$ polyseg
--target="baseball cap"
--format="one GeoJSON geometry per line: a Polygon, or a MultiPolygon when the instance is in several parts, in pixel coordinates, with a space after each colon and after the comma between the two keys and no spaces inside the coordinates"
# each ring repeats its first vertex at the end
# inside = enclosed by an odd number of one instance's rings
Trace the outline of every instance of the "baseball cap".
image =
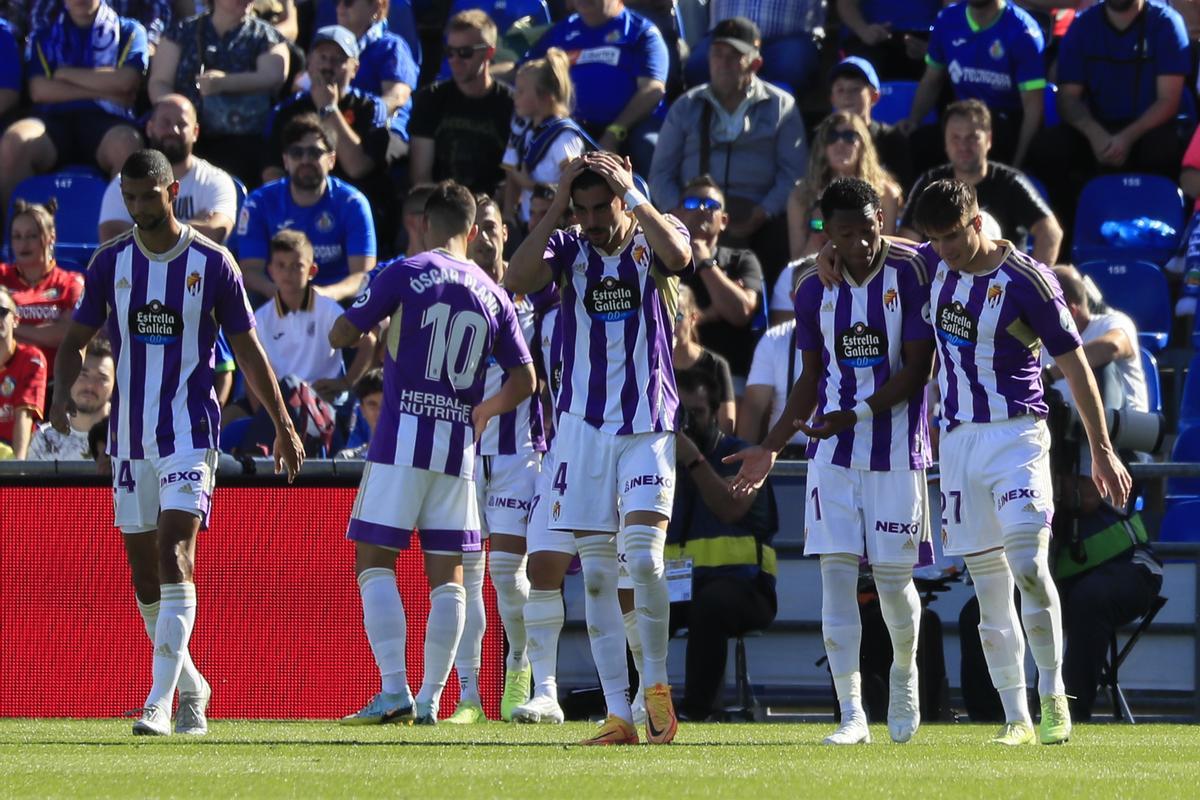
{"type": "Polygon", "coordinates": [[[310,51],[322,42],[331,42],[337,44],[349,58],[355,59],[359,58],[359,48],[355,35],[348,29],[339,25],[330,25],[318,29],[313,36],[310,47],[310,51]]]}
{"type": "Polygon", "coordinates": [[[761,43],[761,35],[759,29],[753,21],[745,17],[738,16],[725,19],[719,22],[712,30],[712,42],[723,42],[733,47],[743,54],[757,54],[761,43]]]}
{"type": "Polygon", "coordinates": [[[877,92],[881,90],[880,82],[876,71],[872,64],[864,58],[857,56],[850,56],[839,62],[831,71],[831,80],[840,76],[856,77],[864,80],[877,92]]]}

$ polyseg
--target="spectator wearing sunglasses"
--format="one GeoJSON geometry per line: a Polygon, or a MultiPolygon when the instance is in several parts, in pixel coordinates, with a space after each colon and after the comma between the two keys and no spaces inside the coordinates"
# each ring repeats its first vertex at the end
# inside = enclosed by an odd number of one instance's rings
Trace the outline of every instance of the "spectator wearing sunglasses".
{"type": "Polygon", "coordinates": [[[895,179],[881,164],[865,122],[856,114],[840,111],[827,116],[816,129],[806,177],[797,183],[788,200],[788,238],[792,260],[816,253],[826,241],[818,200],[825,187],[838,177],[860,178],[871,184],[880,197],[884,220],[883,234],[896,233],[896,225],[902,199],[902,191],[895,179]]]}
{"type": "Polygon", "coordinates": [[[496,50],[497,26],[485,12],[474,9],[461,12],[452,17],[446,25],[445,48],[452,78],[423,88],[416,93],[410,124],[410,177],[413,184],[453,180],[477,193],[494,194],[504,178],[501,163],[508,140],[514,107],[511,89],[492,78],[489,63],[496,50]]]}
{"type": "Polygon", "coordinates": [[[690,234],[693,262],[696,272],[685,281],[695,295],[699,341],[703,346],[725,358],[733,375],[740,379],[746,378],[754,345],[753,323],[762,305],[763,270],[759,260],[752,250],[717,245],[729,219],[724,207],[724,194],[711,176],[703,175],[688,182],[679,205],[672,213],[686,225],[690,234]]]}
{"type": "Polygon", "coordinates": [[[661,208],[677,208],[687,182],[703,174],[710,174],[723,192],[730,221],[724,235],[726,243],[753,248],[763,262],[777,270],[786,260],[784,218],[789,190],[804,173],[807,150],[803,122],[792,96],[756,77],[763,63],[759,49],[761,38],[755,24],[744,18],[731,18],[718,23],[709,52],[710,82],[689,90],[673,103],[660,134],[649,176],[654,202],[661,208]]]}
{"type": "Polygon", "coordinates": [[[249,195],[239,216],[237,234],[238,251],[246,286],[263,298],[273,297],[277,289],[265,271],[272,237],[281,230],[290,228],[304,231],[311,241],[318,271],[313,281],[321,293],[340,301],[356,295],[362,287],[364,275],[373,268],[376,260],[376,237],[368,201],[359,190],[330,174],[336,163],[336,139],[316,114],[300,114],[283,127],[281,141],[286,177],[263,186],[249,195]]]}

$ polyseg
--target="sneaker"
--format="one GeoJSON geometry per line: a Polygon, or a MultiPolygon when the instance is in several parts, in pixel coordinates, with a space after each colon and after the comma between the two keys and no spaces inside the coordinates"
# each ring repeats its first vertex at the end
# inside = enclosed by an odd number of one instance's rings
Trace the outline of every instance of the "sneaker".
{"type": "Polygon", "coordinates": [[[131,732],[135,735],[158,736],[169,736],[171,732],[171,721],[169,712],[160,706],[152,705],[143,708],[139,720],[133,724],[131,732]]]}
{"type": "Polygon", "coordinates": [[[513,710],[529,699],[532,679],[532,673],[530,665],[518,670],[508,670],[506,674],[503,694],[501,700],[500,715],[502,720],[506,722],[512,721],[513,710]]]}
{"type": "Polygon", "coordinates": [[[412,724],[419,726],[435,726],[437,722],[436,712],[433,710],[432,703],[415,703],[412,719],[412,724]]]}
{"type": "Polygon", "coordinates": [[[566,718],[562,709],[554,697],[547,695],[538,695],[513,709],[512,718],[513,722],[533,724],[541,723],[562,724],[566,718]]]}
{"type": "Polygon", "coordinates": [[[846,745],[871,744],[871,736],[864,713],[858,712],[851,715],[844,715],[841,724],[833,733],[824,738],[822,743],[828,745],[846,745]]]}
{"type": "Polygon", "coordinates": [[[595,734],[579,742],[580,745],[590,746],[595,745],[611,745],[638,744],[639,740],[636,729],[632,724],[614,715],[609,715],[604,722],[598,729],[595,734]]]}
{"type": "Polygon", "coordinates": [[[890,672],[890,690],[888,714],[888,728],[891,739],[897,743],[907,743],[916,732],[920,724],[919,691],[918,673],[915,667],[907,673],[899,671],[893,666],[890,672]]]}
{"type": "Polygon", "coordinates": [[[444,721],[449,724],[462,725],[484,723],[488,721],[479,702],[470,700],[460,700],[455,710],[451,716],[444,721]]]}
{"type": "Polygon", "coordinates": [[[1068,741],[1072,731],[1072,724],[1069,710],[1068,699],[1066,695],[1052,695],[1041,698],[1041,718],[1038,731],[1040,742],[1044,744],[1060,744],[1068,741]]]}
{"type": "Polygon", "coordinates": [[[668,744],[674,739],[678,726],[677,719],[673,705],[669,685],[660,683],[649,687],[645,693],[646,728],[647,740],[649,744],[668,744]]]}
{"type": "Polygon", "coordinates": [[[412,719],[412,698],[406,694],[378,692],[360,711],[343,717],[339,723],[343,725],[362,725],[379,724],[408,721],[412,719]]]}
{"type": "Polygon", "coordinates": [[[205,735],[208,731],[206,715],[206,710],[212,694],[211,687],[201,675],[201,687],[199,691],[191,692],[179,691],[179,702],[175,722],[175,733],[183,735],[205,735]]]}
{"type": "Polygon", "coordinates": [[[1033,727],[1030,723],[1019,721],[1006,723],[991,741],[994,744],[1009,746],[1018,746],[1035,743],[1036,737],[1033,727]]]}
{"type": "Polygon", "coordinates": [[[639,727],[645,725],[647,721],[644,686],[639,683],[639,688],[631,703],[631,708],[634,725],[639,727]]]}

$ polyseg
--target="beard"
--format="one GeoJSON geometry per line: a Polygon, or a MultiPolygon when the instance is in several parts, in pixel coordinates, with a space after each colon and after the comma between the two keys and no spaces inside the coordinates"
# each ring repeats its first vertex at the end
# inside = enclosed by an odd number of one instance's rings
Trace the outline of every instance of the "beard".
{"type": "Polygon", "coordinates": [[[1106,5],[1116,12],[1125,12],[1131,9],[1137,1],[1135,0],[1106,0],[1106,5]]]}
{"type": "Polygon", "coordinates": [[[94,414],[102,410],[105,404],[97,397],[89,396],[74,399],[75,405],[77,409],[80,413],[89,415],[94,414]]]}
{"type": "Polygon", "coordinates": [[[305,191],[315,191],[319,189],[324,181],[324,177],[319,169],[305,165],[299,168],[296,171],[291,177],[291,182],[298,188],[305,191]]]}
{"type": "Polygon", "coordinates": [[[150,143],[153,148],[161,151],[171,164],[178,164],[186,160],[191,154],[191,146],[181,137],[172,136],[160,139],[151,139],[150,143]]]}

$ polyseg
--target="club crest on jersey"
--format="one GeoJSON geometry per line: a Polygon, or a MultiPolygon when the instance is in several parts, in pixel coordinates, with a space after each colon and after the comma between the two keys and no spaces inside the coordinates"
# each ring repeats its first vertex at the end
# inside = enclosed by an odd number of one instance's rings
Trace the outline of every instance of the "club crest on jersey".
{"type": "Polygon", "coordinates": [[[587,312],[593,319],[605,322],[617,322],[627,320],[635,314],[640,304],[640,293],[636,286],[631,285],[613,276],[605,276],[599,282],[588,289],[584,299],[584,305],[587,312]]]}
{"type": "Polygon", "coordinates": [[[323,233],[327,233],[333,230],[334,226],[334,220],[331,214],[327,210],[320,215],[316,221],[316,226],[317,230],[323,233]]]}
{"type": "Polygon", "coordinates": [[[1005,51],[1000,39],[993,40],[993,42],[988,51],[990,57],[995,60],[999,60],[1004,57],[1005,51]]]}
{"type": "Polygon", "coordinates": [[[898,304],[898,291],[894,288],[888,288],[883,295],[883,305],[890,311],[894,311],[898,304]]]}
{"type": "Polygon", "coordinates": [[[992,308],[997,307],[1001,302],[1003,298],[1004,288],[1002,284],[998,283],[993,283],[987,288],[986,299],[987,305],[992,308]]]}
{"type": "Polygon", "coordinates": [[[956,300],[951,303],[940,306],[937,313],[937,333],[942,340],[951,345],[957,347],[974,346],[977,340],[977,321],[969,315],[961,302],[956,300]]]}
{"type": "Polygon", "coordinates": [[[16,387],[14,379],[10,376],[5,376],[4,380],[0,384],[0,396],[9,397],[14,393],[16,387]]]}
{"type": "Polygon", "coordinates": [[[632,246],[632,257],[634,262],[641,268],[648,268],[649,264],[649,249],[647,245],[639,241],[632,246]]]}
{"type": "Polygon", "coordinates": [[[556,395],[562,384],[563,368],[563,364],[556,364],[551,372],[551,389],[556,395]]]}
{"type": "Polygon", "coordinates": [[[561,512],[561,502],[556,500],[551,507],[551,514],[554,520],[558,520],[560,516],[561,512]]]}
{"type": "Polygon", "coordinates": [[[183,332],[183,319],[179,313],[163,304],[158,300],[153,300],[148,305],[130,311],[129,326],[133,340],[150,345],[168,345],[179,341],[183,332]]]}
{"type": "Polygon", "coordinates": [[[189,294],[194,296],[199,294],[201,287],[201,276],[198,271],[194,271],[186,277],[186,288],[189,294]]]}
{"type": "Polygon", "coordinates": [[[868,326],[862,322],[857,322],[850,328],[838,334],[837,341],[837,358],[840,363],[855,368],[864,368],[873,367],[883,362],[887,353],[887,341],[884,333],[868,326]]]}
{"type": "Polygon", "coordinates": [[[56,287],[51,287],[44,292],[44,299],[49,300],[53,300],[57,299],[60,295],[60,290],[56,287]]]}

